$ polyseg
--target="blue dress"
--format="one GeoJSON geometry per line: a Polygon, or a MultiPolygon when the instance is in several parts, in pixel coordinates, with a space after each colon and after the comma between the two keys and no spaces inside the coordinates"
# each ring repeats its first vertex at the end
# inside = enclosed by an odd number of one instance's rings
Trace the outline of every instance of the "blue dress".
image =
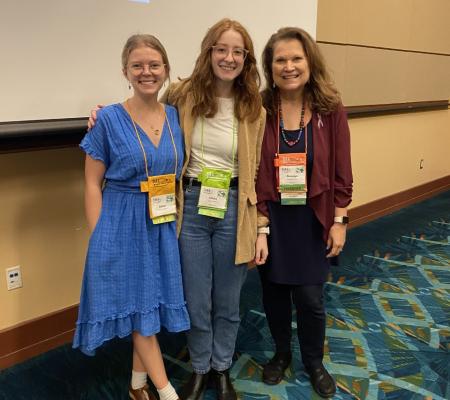
{"type": "MultiPolygon", "coordinates": [[[[189,319],[183,292],[179,252],[176,231],[176,222],[154,224],[149,217],[148,194],[139,191],[140,181],[146,180],[144,157],[129,115],[121,104],[114,104],[99,111],[96,125],[83,139],[80,146],[91,157],[104,163],[106,168],[101,214],[90,238],[83,279],[79,310],[73,346],[90,355],[104,342],[117,336],[124,337],[135,331],[146,337],[159,333],[162,326],[173,333],[189,329],[189,319]]],[[[150,175],[175,173],[175,153],[169,129],[165,121],[158,148],[155,147],[143,130],[137,126],[146,153],[150,175]]],[[[165,110],[172,130],[177,151],[177,180],[179,179],[183,163],[183,142],[176,109],[166,105],[165,110]]]]}

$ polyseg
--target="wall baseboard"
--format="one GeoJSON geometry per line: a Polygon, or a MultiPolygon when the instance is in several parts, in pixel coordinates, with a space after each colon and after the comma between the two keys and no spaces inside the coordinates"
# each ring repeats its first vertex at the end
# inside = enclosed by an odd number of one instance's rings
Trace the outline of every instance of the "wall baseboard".
{"type": "Polygon", "coordinates": [[[4,369],[72,341],[78,312],[78,305],[75,305],[25,322],[10,328],[0,331],[0,370],[4,369]]]}
{"type": "Polygon", "coordinates": [[[432,197],[448,190],[450,190],[450,175],[446,176],[406,190],[365,204],[349,210],[350,224],[350,228],[352,228],[366,223],[386,215],[388,215],[405,207],[432,197]]]}
{"type": "MultiPolygon", "coordinates": [[[[50,350],[72,341],[78,310],[78,304],[47,315],[28,321],[0,332],[0,370],[7,368],[50,350]]],[[[350,229],[394,212],[402,208],[434,196],[450,189],[450,175],[424,184],[386,197],[354,208],[349,211],[351,220],[350,229]]]]}

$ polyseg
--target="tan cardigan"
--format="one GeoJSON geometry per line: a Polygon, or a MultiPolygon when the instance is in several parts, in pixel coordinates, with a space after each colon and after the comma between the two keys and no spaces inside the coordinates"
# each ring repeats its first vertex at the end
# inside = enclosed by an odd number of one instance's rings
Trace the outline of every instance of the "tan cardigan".
{"type": "MultiPolygon", "coordinates": [[[[238,173],[239,177],[238,194],[238,210],[237,231],[235,264],[247,263],[255,258],[255,245],[257,234],[257,217],[255,183],[260,160],[262,141],[265,127],[266,113],[262,107],[260,115],[254,122],[240,121],[238,132],[238,173]]],[[[174,94],[179,83],[172,83],[160,101],[175,105],[179,113],[180,124],[184,134],[185,148],[185,158],[182,173],[183,177],[189,162],[192,142],[191,138],[195,120],[192,115],[193,102],[192,93],[188,93],[184,102],[179,101],[174,94]]],[[[183,207],[184,201],[182,185],[179,185],[177,191],[177,200],[179,209],[177,222],[179,234],[183,216],[183,207]]]]}

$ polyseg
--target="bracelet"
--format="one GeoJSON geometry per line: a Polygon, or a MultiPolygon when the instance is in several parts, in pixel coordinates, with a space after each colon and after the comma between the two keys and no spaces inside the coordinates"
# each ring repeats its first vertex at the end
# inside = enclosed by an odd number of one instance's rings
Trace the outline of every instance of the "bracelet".
{"type": "Polygon", "coordinates": [[[270,229],[267,225],[266,227],[260,227],[257,229],[257,233],[260,234],[265,234],[269,235],[270,233],[270,229]]]}
{"type": "Polygon", "coordinates": [[[349,223],[349,217],[347,216],[338,216],[334,217],[334,223],[340,223],[345,225],[349,223]]]}

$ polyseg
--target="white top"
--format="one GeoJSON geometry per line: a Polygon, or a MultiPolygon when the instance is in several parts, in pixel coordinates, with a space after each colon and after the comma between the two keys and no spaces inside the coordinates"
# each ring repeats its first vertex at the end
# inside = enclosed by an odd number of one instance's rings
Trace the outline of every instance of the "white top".
{"type": "Polygon", "coordinates": [[[232,177],[238,177],[238,171],[237,148],[238,140],[237,136],[238,126],[238,122],[234,115],[234,98],[216,98],[218,103],[218,111],[213,118],[208,118],[198,117],[195,122],[192,134],[192,145],[189,163],[185,175],[187,177],[198,177],[203,166],[219,169],[231,170],[233,165],[232,151],[233,145],[233,124],[234,126],[234,168],[232,172],[232,177]],[[203,157],[202,154],[202,119],[203,121],[203,157]]]}

